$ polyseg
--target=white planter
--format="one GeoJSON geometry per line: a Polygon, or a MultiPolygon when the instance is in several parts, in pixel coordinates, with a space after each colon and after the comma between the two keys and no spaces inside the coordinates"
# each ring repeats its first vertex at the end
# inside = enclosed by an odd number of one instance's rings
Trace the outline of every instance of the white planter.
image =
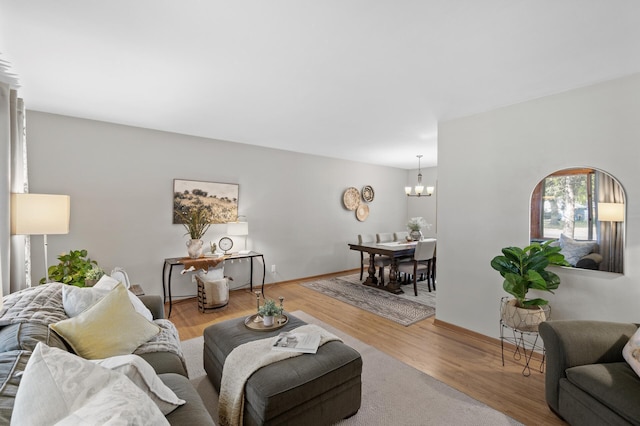
{"type": "Polygon", "coordinates": [[[194,259],[197,258],[201,257],[203,253],[203,241],[199,239],[192,239],[188,241],[187,240],[186,244],[189,257],[194,259]]]}
{"type": "Polygon", "coordinates": [[[263,316],[263,322],[264,326],[273,326],[274,322],[274,316],[263,316]]]}
{"type": "Polygon", "coordinates": [[[503,323],[512,328],[520,331],[537,332],[539,324],[550,318],[550,309],[549,305],[532,307],[531,309],[516,307],[516,299],[502,298],[500,312],[503,323]]]}

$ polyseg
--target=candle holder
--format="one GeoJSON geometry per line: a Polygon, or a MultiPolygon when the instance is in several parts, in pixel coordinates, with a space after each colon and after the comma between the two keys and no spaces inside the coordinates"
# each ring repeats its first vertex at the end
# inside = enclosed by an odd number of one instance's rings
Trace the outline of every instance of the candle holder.
{"type": "Polygon", "coordinates": [[[256,323],[262,322],[263,320],[259,313],[260,307],[260,299],[261,291],[255,291],[256,297],[256,308],[257,310],[256,315],[254,321],[256,323]]]}
{"type": "Polygon", "coordinates": [[[280,313],[278,319],[278,324],[282,324],[285,320],[284,321],[284,316],[283,314],[284,310],[283,305],[284,297],[280,296],[279,298],[280,306],[280,313]]]}

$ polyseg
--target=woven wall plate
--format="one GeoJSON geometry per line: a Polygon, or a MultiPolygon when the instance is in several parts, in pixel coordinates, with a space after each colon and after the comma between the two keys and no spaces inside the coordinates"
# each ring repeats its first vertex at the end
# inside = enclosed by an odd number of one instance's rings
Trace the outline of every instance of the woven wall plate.
{"type": "Polygon", "coordinates": [[[372,202],[374,198],[374,191],[372,187],[373,186],[367,185],[363,187],[362,192],[362,198],[367,202],[372,202]]]}
{"type": "Polygon", "coordinates": [[[356,218],[360,221],[365,221],[369,214],[369,206],[365,204],[361,204],[357,207],[356,212],[356,218]]]}
{"type": "Polygon", "coordinates": [[[345,207],[349,210],[354,210],[358,207],[360,199],[360,193],[358,189],[354,187],[350,187],[345,190],[343,197],[343,202],[345,207]]]}

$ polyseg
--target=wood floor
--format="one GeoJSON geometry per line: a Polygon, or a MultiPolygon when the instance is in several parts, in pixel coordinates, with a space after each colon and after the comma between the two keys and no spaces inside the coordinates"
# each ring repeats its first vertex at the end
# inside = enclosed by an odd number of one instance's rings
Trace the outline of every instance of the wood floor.
{"type": "MultiPolygon", "coordinates": [[[[522,375],[523,362],[512,360],[512,354],[505,353],[505,367],[502,366],[500,344],[494,340],[476,336],[437,323],[433,317],[406,327],[303,287],[298,283],[318,279],[319,277],[303,280],[267,285],[265,291],[267,297],[276,299],[282,295],[286,311],[301,310],[390,355],[527,425],[567,425],[551,412],[544,401],[544,374],[538,371],[539,362],[533,360],[532,374],[527,378],[522,375]]],[[[203,314],[198,311],[196,299],[188,299],[174,303],[170,319],[176,324],[182,340],[200,336],[208,325],[224,320],[254,314],[256,309],[256,296],[248,290],[236,290],[231,292],[229,305],[219,311],[203,314]]],[[[333,273],[322,278],[342,275],[333,273]]]]}

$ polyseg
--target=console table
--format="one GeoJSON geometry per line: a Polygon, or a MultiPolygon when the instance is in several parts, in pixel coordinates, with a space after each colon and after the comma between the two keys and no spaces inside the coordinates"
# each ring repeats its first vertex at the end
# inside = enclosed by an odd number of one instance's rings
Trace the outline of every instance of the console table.
{"type": "MultiPolygon", "coordinates": [[[[168,297],[169,305],[169,311],[167,318],[171,316],[172,304],[171,283],[172,271],[175,266],[184,266],[181,260],[190,260],[192,259],[181,257],[183,258],[168,258],[164,259],[162,274],[163,290],[163,300],[165,304],[168,297]]],[[[264,294],[264,288],[266,273],[266,267],[263,254],[251,251],[248,253],[235,253],[224,256],[223,262],[224,262],[242,259],[250,259],[250,291],[253,291],[253,281],[254,259],[261,258],[263,267],[262,286],[261,290],[264,294]]],[[[211,258],[205,257],[201,258],[204,263],[211,259],[211,258]]],[[[197,272],[197,268],[196,270],[189,272],[197,272]]]]}

